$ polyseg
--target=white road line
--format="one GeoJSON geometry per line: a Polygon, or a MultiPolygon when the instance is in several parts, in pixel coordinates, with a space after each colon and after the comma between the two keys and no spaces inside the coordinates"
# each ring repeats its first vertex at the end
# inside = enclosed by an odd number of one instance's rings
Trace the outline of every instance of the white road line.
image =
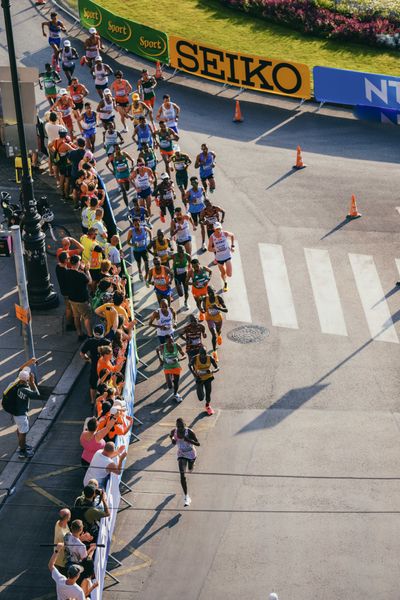
{"type": "MultiPolygon", "coordinates": [[[[232,277],[228,279],[228,285],[229,291],[223,294],[224,300],[229,312],[226,315],[227,320],[248,323],[252,322],[250,307],[247,292],[242,263],[240,255],[239,244],[235,239],[235,250],[232,254],[232,277]]],[[[219,278],[219,271],[216,271],[216,274],[219,278]]]]}
{"type": "Polygon", "coordinates": [[[400,207],[396,207],[397,212],[400,214],[400,207]]]}
{"type": "Polygon", "coordinates": [[[400,276],[400,259],[395,259],[396,266],[399,273],[400,276]]]}
{"type": "Polygon", "coordinates": [[[346,325],[329,254],[327,250],[304,248],[305,256],[321,328],[323,333],[347,336],[347,332],[346,325]]]}
{"type": "Polygon", "coordinates": [[[284,256],[281,245],[269,244],[259,244],[259,250],[262,266],[266,290],[268,299],[272,322],[274,326],[298,329],[298,324],[284,256]]]}
{"type": "Polygon", "coordinates": [[[386,301],[382,301],[385,295],[377,272],[373,257],[368,255],[353,254],[349,254],[349,258],[355,279],[358,291],[372,338],[378,341],[382,341],[394,343],[399,343],[399,342],[389,310],[388,306],[386,301]]]}

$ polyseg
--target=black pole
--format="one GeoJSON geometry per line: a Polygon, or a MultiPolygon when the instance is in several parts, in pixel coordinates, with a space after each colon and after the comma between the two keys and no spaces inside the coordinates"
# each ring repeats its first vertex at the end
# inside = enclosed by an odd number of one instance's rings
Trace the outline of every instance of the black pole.
{"type": "Polygon", "coordinates": [[[37,205],[34,195],[33,182],[29,172],[28,157],[25,134],[16,60],[12,27],[10,0],[1,0],[1,5],[3,9],[9,57],[18,134],[22,163],[22,174],[21,185],[24,210],[24,229],[23,238],[25,249],[25,256],[27,276],[27,286],[30,306],[34,309],[46,309],[58,306],[59,301],[57,293],[53,289],[50,279],[45,248],[45,236],[40,227],[40,216],[37,210],[37,205]]]}

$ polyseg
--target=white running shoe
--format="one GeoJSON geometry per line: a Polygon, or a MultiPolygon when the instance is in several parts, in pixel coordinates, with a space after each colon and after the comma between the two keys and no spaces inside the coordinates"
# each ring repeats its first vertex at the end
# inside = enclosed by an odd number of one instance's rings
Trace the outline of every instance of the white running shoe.
{"type": "Polygon", "coordinates": [[[185,507],[190,505],[191,503],[191,499],[189,495],[186,495],[184,498],[184,505],[185,507]]]}
{"type": "Polygon", "coordinates": [[[175,394],[174,397],[174,401],[175,399],[176,403],[180,403],[184,400],[183,399],[179,394],[175,394]]]}
{"type": "Polygon", "coordinates": [[[201,247],[201,249],[204,253],[207,249],[205,243],[203,243],[201,247]]]}
{"type": "Polygon", "coordinates": [[[126,127],[122,129],[121,132],[122,133],[127,133],[128,131],[128,130],[126,127]]]}

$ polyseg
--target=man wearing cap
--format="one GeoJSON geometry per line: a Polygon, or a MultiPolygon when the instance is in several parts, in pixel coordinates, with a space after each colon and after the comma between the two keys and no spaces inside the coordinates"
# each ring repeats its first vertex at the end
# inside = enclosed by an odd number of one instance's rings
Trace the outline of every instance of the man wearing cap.
{"type": "Polygon", "coordinates": [[[85,61],[88,65],[91,70],[95,57],[99,55],[100,51],[104,49],[100,36],[97,32],[96,28],[92,27],[89,30],[89,36],[84,42],[85,57],[85,61]]]}
{"type": "Polygon", "coordinates": [[[71,47],[71,42],[68,40],[64,40],[63,44],[63,48],[61,54],[61,62],[62,68],[67,79],[69,84],[71,84],[72,78],[73,73],[75,69],[75,60],[79,58],[78,54],[75,48],[71,47]]]}
{"type": "Polygon", "coordinates": [[[154,193],[155,198],[159,197],[160,216],[161,222],[165,223],[165,218],[167,209],[172,220],[174,217],[174,209],[175,211],[174,201],[176,198],[175,190],[174,189],[174,185],[169,176],[168,173],[165,172],[160,175],[161,181],[159,185],[155,188],[154,193]]]}
{"type": "Polygon", "coordinates": [[[154,126],[152,110],[145,104],[140,100],[140,96],[136,91],[132,95],[132,103],[130,109],[130,115],[126,115],[133,121],[134,128],[139,124],[139,118],[142,116],[146,118],[149,117],[150,121],[154,126]]]}
{"type": "Polygon", "coordinates": [[[26,444],[26,437],[29,430],[29,423],[28,414],[30,406],[30,400],[39,398],[40,394],[35,382],[34,376],[29,367],[38,361],[33,357],[22,365],[17,379],[7,387],[3,394],[3,409],[11,415],[17,428],[17,434],[19,445],[18,456],[20,459],[31,458],[34,454],[31,447],[26,444]]]}
{"type": "Polygon", "coordinates": [[[59,96],[54,105],[52,109],[61,113],[62,120],[69,133],[72,138],[73,134],[73,129],[72,112],[74,108],[74,103],[72,99],[67,90],[63,88],[64,89],[60,89],[58,96],[59,96]]]}
{"type": "Polygon", "coordinates": [[[214,252],[215,256],[220,272],[221,278],[223,282],[223,291],[226,292],[228,291],[227,277],[232,277],[232,253],[235,247],[234,240],[234,234],[227,231],[223,231],[221,223],[217,222],[214,225],[214,233],[210,236],[208,246],[208,251],[214,252]]]}
{"type": "Polygon", "coordinates": [[[99,355],[98,351],[99,347],[110,344],[110,341],[104,337],[105,330],[103,324],[97,324],[93,329],[93,337],[88,338],[81,347],[80,352],[81,358],[90,364],[90,372],[89,379],[91,404],[94,404],[96,396],[96,391],[98,379],[97,370],[97,363],[99,359],[99,355]]]}
{"type": "Polygon", "coordinates": [[[95,81],[95,87],[100,97],[103,98],[104,90],[108,88],[108,76],[113,74],[112,68],[108,65],[103,63],[101,56],[97,55],[94,60],[94,66],[91,71],[93,77],[95,81]]]}
{"type": "Polygon", "coordinates": [[[69,192],[71,172],[71,165],[68,159],[68,154],[77,148],[75,146],[67,141],[67,137],[68,131],[64,128],[60,128],[58,136],[54,141],[49,144],[49,150],[52,158],[52,162],[57,166],[59,174],[59,182],[63,198],[69,198],[69,192]]]}
{"type": "Polygon", "coordinates": [[[155,102],[155,89],[157,85],[157,81],[154,76],[149,76],[148,69],[142,69],[141,77],[138,81],[137,87],[139,92],[143,94],[143,101],[149,108],[153,109],[155,102]]]}
{"type": "MultiPolygon", "coordinates": [[[[84,590],[76,583],[84,570],[80,565],[70,565],[67,570],[67,577],[61,574],[55,565],[58,557],[59,553],[63,551],[64,545],[63,543],[58,543],[49,561],[48,565],[52,578],[56,582],[57,600],[85,600],[86,596],[84,590]]],[[[90,590],[91,591],[97,587],[99,583],[95,583],[90,590]]]]}
{"type": "Polygon", "coordinates": [[[109,124],[114,123],[115,117],[115,101],[112,96],[110,89],[106,87],[103,92],[103,96],[99,103],[97,107],[97,111],[98,115],[102,122],[104,129],[107,130],[109,124]]]}

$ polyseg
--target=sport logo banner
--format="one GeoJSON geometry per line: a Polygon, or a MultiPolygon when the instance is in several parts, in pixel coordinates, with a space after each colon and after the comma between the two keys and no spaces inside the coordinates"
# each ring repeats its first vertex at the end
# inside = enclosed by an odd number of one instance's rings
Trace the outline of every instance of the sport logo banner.
{"type": "Polygon", "coordinates": [[[168,48],[168,39],[165,33],[152,28],[137,23],[114,14],[106,9],[89,0],[79,0],[79,12],[81,24],[86,28],[95,27],[101,36],[133,53],[154,61],[159,61],[165,63],[169,63],[168,48]]]}
{"type": "Polygon", "coordinates": [[[310,70],[307,65],[276,59],[271,59],[223,50],[203,43],[196,42],[173,36],[169,36],[170,56],[170,63],[172,67],[199,76],[230,85],[298,98],[307,99],[311,97],[311,81],[310,70]]]}

